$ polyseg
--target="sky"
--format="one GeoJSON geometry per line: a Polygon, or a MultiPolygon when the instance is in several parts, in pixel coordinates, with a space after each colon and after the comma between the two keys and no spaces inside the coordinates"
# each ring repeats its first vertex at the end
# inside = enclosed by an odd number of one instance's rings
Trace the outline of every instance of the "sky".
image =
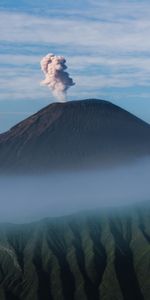
{"type": "Polygon", "coordinates": [[[0,132],[6,131],[12,126],[43,107],[55,101],[49,89],[40,85],[40,81],[44,79],[43,75],[40,69],[40,61],[42,57],[51,52],[57,55],[62,55],[67,58],[68,71],[76,84],[68,90],[68,100],[74,100],[90,98],[95,98],[108,100],[128,110],[144,120],[150,123],[150,102],[149,98],[150,90],[150,40],[149,36],[150,28],[150,2],[146,0],[135,1],[123,0],[78,0],[74,1],[70,0],[47,0],[43,1],[39,0],[0,0],[0,26],[1,30],[0,37],[0,132]]]}

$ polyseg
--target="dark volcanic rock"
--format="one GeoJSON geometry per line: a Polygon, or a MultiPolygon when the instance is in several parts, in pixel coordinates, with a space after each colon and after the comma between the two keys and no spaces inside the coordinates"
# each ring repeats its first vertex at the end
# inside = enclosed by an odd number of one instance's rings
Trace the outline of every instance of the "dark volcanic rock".
{"type": "Polygon", "coordinates": [[[89,99],[91,100],[74,101],[63,103],[54,103],[46,107],[37,113],[18,124],[5,133],[0,135],[0,170],[7,170],[22,169],[31,170],[43,170],[48,169],[78,167],[104,166],[129,159],[134,159],[141,156],[150,154],[150,126],[146,123],[128,112],[109,102],[101,100],[89,99]]]}

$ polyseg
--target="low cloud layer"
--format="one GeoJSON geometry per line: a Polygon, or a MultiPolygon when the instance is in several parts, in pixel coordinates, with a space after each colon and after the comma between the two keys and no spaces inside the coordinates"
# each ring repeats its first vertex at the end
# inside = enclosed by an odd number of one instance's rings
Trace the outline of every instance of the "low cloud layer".
{"type": "Polygon", "coordinates": [[[60,216],[73,213],[84,210],[98,209],[104,207],[109,207],[127,205],[140,202],[150,201],[150,188],[149,184],[150,164],[150,160],[147,159],[136,164],[119,168],[96,172],[88,172],[56,173],[45,176],[34,177],[30,176],[20,177],[0,177],[0,184],[1,195],[0,204],[0,221],[23,222],[27,222],[47,217],[60,216]]]}

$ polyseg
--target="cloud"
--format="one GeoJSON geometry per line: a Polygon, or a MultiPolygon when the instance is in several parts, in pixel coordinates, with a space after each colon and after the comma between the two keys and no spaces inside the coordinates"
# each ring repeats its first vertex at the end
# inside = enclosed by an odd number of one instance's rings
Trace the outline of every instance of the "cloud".
{"type": "Polygon", "coordinates": [[[47,43],[61,45],[70,45],[80,47],[78,46],[93,48],[100,46],[99,52],[107,51],[116,52],[123,51],[121,52],[132,51],[150,51],[150,42],[148,33],[150,28],[150,22],[149,18],[143,20],[137,19],[133,20],[128,19],[123,21],[122,20],[118,21],[114,20],[113,22],[106,19],[106,20],[100,18],[95,20],[84,19],[74,20],[59,18],[55,17],[51,18],[45,17],[38,17],[26,14],[17,13],[1,12],[0,15],[1,28],[3,28],[0,39],[5,42],[38,43],[47,43]]]}
{"type": "MultiPolygon", "coordinates": [[[[81,96],[82,89],[87,98],[90,91],[95,95],[95,90],[100,90],[96,93],[98,98],[101,89],[113,87],[116,88],[123,88],[135,86],[135,85],[148,87],[150,83],[150,59],[147,57],[142,57],[138,58],[134,57],[107,57],[82,55],[78,56],[73,55],[73,56],[68,57],[68,62],[71,74],[73,74],[76,85],[70,94],[74,94],[78,99],[81,96]]],[[[6,99],[10,97],[14,99],[33,99],[49,97],[49,93],[43,88],[39,86],[39,82],[43,79],[40,70],[39,62],[41,58],[39,55],[35,56],[21,55],[9,55],[2,54],[0,57],[0,64],[4,63],[2,68],[1,66],[0,83],[0,91],[1,99],[6,99]],[[9,65],[6,64],[9,60],[9,65]]]]}
{"type": "MultiPolygon", "coordinates": [[[[86,96],[93,95],[107,94],[110,87],[116,89],[115,94],[112,93],[112,97],[117,94],[117,89],[135,88],[138,86],[147,89],[150,83],[150,61],[149,57],[150,47],[149,30],[150,32],[150,16],[149,3],[146,1],[141,2],[121,1],[105,1],[89,0],[85,1],[80,1],[75,5],[71,4],[67,5],[62,8],[50,7],[47,2],[43,6],[42,15],[35,14],[34,8],[30,10],[30,13],[6,11],[4,10],[0,12],[0,25],[3,30],[1,30],[0,42],[7,46],[7,55],[3,47],[0,53],[0,64],[1,68],[0,79],[1,99],[7,98],[18,99],[32,99],[49,97],[48,91],[38,85],[42,78],[39,66],[39,62],[43,55],[48,51],[52,51],[59,55],[61,54],[67,57],[70,72],[74,78],[76,85],[70,94],[74,97],[79,98],[81,94],[86,96]],[[78,10],[85,7],[86,4],[86,9],[78,10]],[[13,46],[13,54],[11,51],[13,46]]],[[[142,90],[141,95],[147,91],[142,90]]]]}

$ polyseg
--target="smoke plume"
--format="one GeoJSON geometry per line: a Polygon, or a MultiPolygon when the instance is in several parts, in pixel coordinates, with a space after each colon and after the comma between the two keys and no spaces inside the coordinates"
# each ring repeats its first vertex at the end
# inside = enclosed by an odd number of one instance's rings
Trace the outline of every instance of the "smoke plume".
{"type": "Polygon", "coordinates": [[[42,59],[40,63],[41,64],[41,68],[45,76],[45,78],[41,83],[41,84],[46,85],[51,89],[53,94],[59,101],[64,102],[66,101],[66,93],[69,87],[73,86],[75,84],[72,79],[73,78],[70,78],[68,73],[65,70],[67,69],[66,62],[65,58],[62,56],[55,56],[54,54],[50,53],[45,56],[42,59]]]}

